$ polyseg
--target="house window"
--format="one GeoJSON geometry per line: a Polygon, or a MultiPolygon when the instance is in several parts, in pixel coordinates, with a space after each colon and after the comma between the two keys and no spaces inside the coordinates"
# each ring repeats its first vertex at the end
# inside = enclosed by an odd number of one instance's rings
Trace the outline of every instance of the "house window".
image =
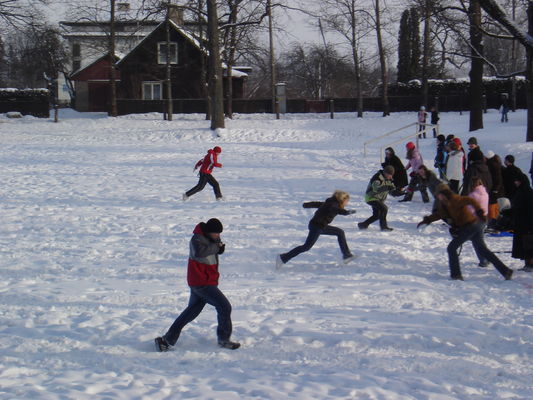
{"type": "Polygon", "coordinates": [[[81,57],[81,45],[78,43],[74,43],[72,46],[72,56],[75,58],[81,57]]]}
{"type": "MultiPolygon", "coordinates": [[[[166,64],[167,60],[167,43],[165,42],[160,42],[157,44],[158,48],[158,64],[166,64]]],[[[170,47],[170,63],[173,64],[177,64],[178,60],[178,47],[176,42],[171,42],[169,43],[170,47]]]]}
{"type": "Polygon", "coordinates": [[[161,82],[143,82],[143,99],[146,100],[161,100],[162,98],[162,86],[161,82]]]}

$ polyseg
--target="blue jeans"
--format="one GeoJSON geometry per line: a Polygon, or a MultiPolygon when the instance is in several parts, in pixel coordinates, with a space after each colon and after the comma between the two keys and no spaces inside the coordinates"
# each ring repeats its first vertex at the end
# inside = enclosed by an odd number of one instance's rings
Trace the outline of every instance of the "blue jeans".
{"type": "Polygon", "coordinates": [[[296,247],[287,253],[279,255],[284,264],[298,255],[311,249],[318,239],[320,235],[329,235],[336,236],[344,258],[351,255],[351,253],[346,242],[345,234],[343,230],[329,225],[323,228],[320,228],[310,223],[308,226],[309,232],[307,238],[304,244],[296,247]]]}
{"type": "Polygon", "coordinates": [[[457,236],[452,239],[447,248],[449,260],[449,265],[451,277],[457,277],[461,276],[461,272],[459,263],[458,248],[464,243],[469,240],[471,241],[478,258],[491,262],[504,278],[510,269],[491,251],[487,247],[484,241],[483,232],[483,228],[484,224],[480,222],[476,222],[459,229],[457,236]]]}
{"type": "Polygon", "coordinates": [[[178,317],[171,326],[163,338],[171,345],[175,345],[183,328],[190,322],[194,320],[201,312],[206,304],[210,304],[216,308],[218,321],[217,336],[219,341],[225,341],[229,340],[232,332],[232,328],[231,313],[232,309],[231,305],[227,299],[217,286],[196,286],[190,288],[191,292],[188,306],[178,317]]]}

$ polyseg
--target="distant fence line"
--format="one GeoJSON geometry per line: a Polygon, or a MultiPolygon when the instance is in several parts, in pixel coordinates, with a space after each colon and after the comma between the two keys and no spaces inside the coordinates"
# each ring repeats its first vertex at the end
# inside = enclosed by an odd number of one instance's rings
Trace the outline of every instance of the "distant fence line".
{"type": "MultiPolygon", "coordinates": [[[[328,113],[332,104],[335,112],[357,112],[357,98],[336,98],[320,100],[290,99],[286,100],[286,113],[328,113]]],[[[139,113],[158,112],[165,112],[166,100],[141,100],[117,99],[118,111],[120,115],[139,113]]],[[[469,111],[469,100],[467,94],[464,95],[449,95],[430,98],[430,106],[437,104],[439,112],[456,111],[469,111]]],[[[234,113],[273,113],[271,99],[234,99],[232,103],[232,109],[234,113]]],[[[389,101],[389,112],[417,111],[422,104],[419,96],[390,96],[389,101]]],[[[205,99],[173,99],[173,113],[205,113],[207,109],[205,99]]],[[[378,97],[365,97],[363,101],[363,111],[383,112],[382,99],[378,97]]],[[[484,98],[484,108],[500,108],[501,100],[497,93],[484,98]]],[[[527,109],[526,99],[519,96],[517,100],[517,108],[527,109]]]]}

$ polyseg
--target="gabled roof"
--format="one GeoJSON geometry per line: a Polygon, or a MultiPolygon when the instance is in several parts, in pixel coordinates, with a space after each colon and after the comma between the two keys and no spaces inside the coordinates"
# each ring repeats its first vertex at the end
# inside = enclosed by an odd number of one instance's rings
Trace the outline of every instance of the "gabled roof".
{"type": "MultiPolygon", "coordinates": [[[[73,71],[70,75],[70,79],[75,80],[74,78],[78,75],[82,74],[85,71],[89,69],[94,66],[94,65],[107,58],[109,58],[109,52],[104,54],[100,57],[95,60],[82,68],[78,69],[77,71],[73,71]]],[[[116,52],[114,57],[116,61],[120,60],[122,56],[118,56],[116,52]]]]}
{"type": "MultiPolygon", "coordinates": [[[[182,29],[175,23],[171,20],[169,20],[170,25],[174,30],[185,38],[194,46],[200,51],[207,55],[207,50],[201,46],[200,42],[194,37],[190,34],[186,32],[182,29]]],[[[155,34],[155,32],[159,30],[167,21],[163,21],[150,33],[144,37],[144,39],[139,42],[135,47],[120,60],[117,63],[117,67],[124,61],[133,53],[139,48],[143,46],[145,42],[155,34]]]]}

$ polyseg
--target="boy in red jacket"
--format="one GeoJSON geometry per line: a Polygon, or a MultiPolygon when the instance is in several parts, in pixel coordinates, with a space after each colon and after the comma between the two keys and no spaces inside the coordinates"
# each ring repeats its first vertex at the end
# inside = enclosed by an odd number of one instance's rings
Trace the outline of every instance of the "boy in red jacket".
{"type": "Polygon", "coordinates": [[[183,200],[185,201],[194,194],[204,189],[204,188],[208,182],[213,188],[217,201],[223,199],[218,181],[213,177],[212,172],[213,168],[216,167],[222,168],[222,164],[218,163],[217,159],[222,150],[219,146],[215,146],[213,149],[209,149],[206,156],[203,159],[199,160],[195,166],[194,170],[200,168],[199,175],[199,180],[197,184],[183,195],[183,200]]]}
{"type": "Polygon", "coordinates": [[[231,312],[232,308],[228,300],[218,288],[219,273],[218,268],[218,255],[224,253],[225,245],[220,238],[220,234],[223,230],[222,224],[217,218],[212,218],[205,223],[201,222],[195,227],[190,243],[190,253],[188,263],[187,280],[191,290],[188,306],[177,318],[164,336],[155,338],[156,351],[166,352],[176,343],[183,328],[200,314],[207,303],[216,308],[218,321],[217,333],[219,346],[233,350],[239,348],[241,344],[230,341],[232,330],[231,312]]]}

